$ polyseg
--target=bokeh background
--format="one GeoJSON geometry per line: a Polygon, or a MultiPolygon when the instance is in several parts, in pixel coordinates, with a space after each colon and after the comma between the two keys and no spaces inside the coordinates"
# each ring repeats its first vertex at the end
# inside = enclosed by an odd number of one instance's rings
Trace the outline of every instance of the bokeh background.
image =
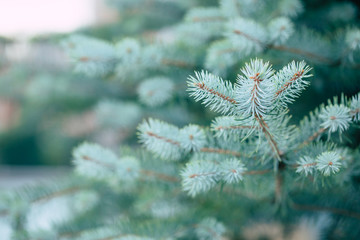
{"type": "MultiPolygon", "coordinates": [[[[120,21],[118,13],[115,9],[108,7],[105,1],[99,0],[66,0],[58,1],[36,0],[1,0],[0,5],[0,164],[5,165],[68,165],[70,160],[71,148],[78,142],[85,138],[87,133],[91,132],[91,113],[78,114],[77,110],[81,111],[96,98],[93,86],[87,86],[91,89],[84,89],[82,76],[74,76],[68,60],[60,47],[59,40],[74,31],[106,31],[107,27],[120,21]],[[66,91],[73,86],[77,89],[70,93],[66,91]],[[82,129],[75,125],[82,125],[82,129]]],[[[99,34],[106,38],[106,34],[99,33],[99,34]]]]}

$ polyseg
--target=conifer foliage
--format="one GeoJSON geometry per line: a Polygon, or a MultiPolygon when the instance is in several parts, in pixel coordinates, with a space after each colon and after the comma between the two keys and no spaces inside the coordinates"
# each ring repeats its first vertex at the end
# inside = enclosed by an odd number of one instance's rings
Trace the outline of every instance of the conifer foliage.
{"type": "Polygon", "coordinates": [[[62,43],[77,73],[111,81],[128,91],[119,95],[117,100],[102,99],[96,106],[95,115],[100,124],[115,130],[129,129],[139,122],[136,132],[139,144],[111,148],[87,141],[74,148],[72,159],[75,174],[65,180],[28,187],[0,195],[0,221],[4,221],[11,230],[13,239],[62,240],[115,240],[196,239],[205,240],[244,239],[323,239],[355,239],[360,236],[360,195],[359,180],[360,174],[359,149],[352,145],[360,117],[360,93],[331,98],[308,113],[296,113],[304,118],[300,122],[292,118],[290,112],[303,93],[315,99],[316,88],[311,87],[328,76],[326,83],[337,80],[341,86],[340,76],[345,74],[347,80],[359,77],[360,30],[356,26],[336,28],[341,24],[355,21],[350,11],[356,7],[347,3],[328,6],[326,18],[328,29],[336,29],[329,38],[320,32],[324,23],[319,23],[317,32],[304,25],[311,16],[306,14],[305,6],[298,0],[259,1],[243,0],[199,1],[124,0],[111,3],[130,15],[140,6],[148,6],[155,13],[171,7],[174,11],[173,16],[162,16],[171,19],[183,13],[181,22],[158,32],[159,41],[143,38],[125,37],[112,42],[77,34],[69,36],[62,43]],[[200,112],[189,118],[200,125],[180,119],[194,108],[200,112]],[[42,217],[53,223],[49,228],[35,227],[42,217]],[[55,213],[59,209],[63,214],[60,219],[51,214],[46,218],[45,212],[55,213]],[[334,14],[342,9],[349,14],[341,19],[334,14]],[[169,109],[186,108],[176,114],[169,109]]]}

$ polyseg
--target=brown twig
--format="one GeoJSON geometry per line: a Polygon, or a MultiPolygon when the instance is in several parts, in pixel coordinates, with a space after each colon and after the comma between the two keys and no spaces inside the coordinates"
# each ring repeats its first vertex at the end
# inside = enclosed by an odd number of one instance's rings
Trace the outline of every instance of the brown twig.
{"type": "Polygon", "coordinates": [[[233,99],[215,90],[208,87],[203,83],[195,83],[195,86],[199,87],[201,89],[206,91],[223,99],[224,100],[225,100],[233,104],[237,104],[237,102],[233,99]]]}
{"type": "Polygon", "coordinates": [[[267,125],[265,121],[260,117],[256,116],[256,120],[258,121],[261,128],[264,133],[266,138],[270,144],[271,147],[275,153],[278,159],[281,160],[281,156],[283,155],[283,152],[279,149],[277,144],[275,140],[268,130],[267,129],[267,125]]]}
{"type": "MultiPolygon", "coordinates": [[[[232,31],[236,34],[243,36],[248,39],[255,42],[261,45],[265,47],[263,48],[271,49],[279,51],[292,53],[294,54],[303,56],[314,59],[318,61],[331,66],[335,66],[340,64],[341,62],[341,58],[338,59],[334,61],[334,60],[328,58],[314,53],[299,49],[286,46],[282,45],[277,45],[269,44],[265,43],[260,40],[249,35],[239,30],[232,31]]],[[[356,65],[351,66],[351,67],[356,69],[360,68],[360,64],[356,65]]]]}
{"type": "Polygon", "coordinates": [[[180,143],[177,141],[161,136],[149,131],[145,133],[150,136],[164,141],[173,145],[180,146],[180,143]]]}
{"type": "Polygon", "coordinates": [[[298,79],[303,75],[304,71],[305,70],[301,70],[301,71],[296,72],[291,79],[282,86],[275,94],[277,96],[281,94],[283,92],[290,86],[298,79]]]}
{"type": "Polygon", "coordinates": [[[259,127],[255,126],[249,126],[242,125],[238,126],[220,126],[215,128],[215,130],[219,130],[234,129],[252,129],[256,128],[255,129],[259,127]]]}
{"type": "Polygon", "coordinates": [[[298,210],[313,211],[323,211],[330,212],[335,214],[344,216],[357,219],[360,220],[360,213],[352,211],[348,211],[348,210],[331,207],[322,206],[310,205],[305,205],[293,203],[291,205],[294,209],[298,210]]]}
{"type": "Polygon", "coordinates": [[[157,178],[158,179],[164,180],[170,182],[178,182],[179,180],[178,178],[168,175],[161,173],[155,172],[150,170],[146,170],[144,169],[140,171],[142,172],[141,173],[148,176],[152,176],[157,178]]]}
{"type": "Polygon", "coordinates": [[[318,137],[328,129],[326,128],[321,128],[317,131],[302,143],[297,147],[296,151],[304,147],[310,143],[315,139],[318,137]]]}
{"type": "Polygon", "coordinates": [[[238,157],[242,156],[243,155],[239,152],[234,151],[225,149],[215,148],[201,148],[200,151],[202,152],[206,152],[222,154],[232,155],[238,157]]]}
{"type": "Polygon", "coordinates": [[[326,64],[331,65],[335,62],[334,61],[330,59],[310,52],[295,48],[284,46],[266,45],[266,47],[272,49],[280,51],[293,53],[299,55],[315,59],[321,62],[326,64]]]}
{"type": "MultiPolygon", "coordinates": [[[[240,157],[242,154],[238,152],[230,150],[217,148],[207,148],[205,147],[200,149],[201,152],[208,152],[212,153],[225,154],[232,155],[238,157],[240,157]]],[[[148,135],[164,141],[169,143],[180,147],[180,143],[177,141],[170,139],[167,138],[148,131],[148,132],[145,133],[148,134],[148,135]]]]}
{"type": "Polygon", "coordinates": [[[247,171],[242,174],[245,175],[261,175],[266,174],[273,171],[269,169],[265,169],[267,170],[257,170],[247,171]]]}
{"type": "Polygon", "coordinates": [[[47,201],[54,198],[66,195],[71,194],[78,191],[82,190],[84,188],[79,187],[75,186],[77,187],[72,187],[58,191],[42,197],[40,197],[36,199],[31,201],[31,203],[38,203],[43,201],[47,201]]]}
{"type": "Polygon", "coordinates": [[[239,30],[234,30],[233,32],[238,35],[241,35],[248,39],[257,43],[261,45],[265,45],[263,42],[258,39],[255,38],[239,30]]]}

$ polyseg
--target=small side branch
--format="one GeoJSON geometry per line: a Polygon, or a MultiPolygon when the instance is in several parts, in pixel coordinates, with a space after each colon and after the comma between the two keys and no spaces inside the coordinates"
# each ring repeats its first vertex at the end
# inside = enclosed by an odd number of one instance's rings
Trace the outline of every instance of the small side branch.
{"type": "Polygon", "coordinates": [[[43,201],[47,201],[55,198],[67,195],[83,190],[83,188],[79,187],[73,187],[69,188],[55,192],[45,196],[41,197],[38,198],[30,202],[33,203],[38,203],[43,201]]]}
{"type": "MultiPolygon", "coordinates": [[[[232,31],[236,34],[241,35],[248,39],[261,45],[265,48],[271,49],[279,51],[292,53],[298,55],[307,57],[318,61],[331,66],[338,65],[337,62],[339,62],[339,60],[334,61],[334,60],[325,57],[314,53],[295,48],[288,47],[283,45],[277,46],[279,45],[267,44],[265,43],[260,40],[242,32],[239,30],[232,31]]],[[[356,65],[350,67],[354,68],[359,68],[360,66],[356,65]]]]}
{"type": "Polygon", "coordinates": [[[307,167],[316,166],[317,164],[317,162],[311,162],[313,163],[302,164],[304,165],[298,164],[289,165],[292,167],[297,168],[301,166],[303,167],[307,167]]]}
{"type": "Polygon", "coordinates": [[[237,102],[233,99],[215,90],[211,88],[210,88],[203,83],[195,83],[195,87],[196,86],[203,90],[208,92],[221,98],[224,100],[225,100],[233,104],[237,104],[237,102]]]}
{"type": "Polygon", "coordinates": [[[169,182],[178,182],[179,180],[175,177],[168,175],[160,173],[155,172],[148,170],[143,169],[142,171],[141,169],[141,172],[143,175],[155,177],[155,178],[163,180],[169,182]]]}
{"type": "Polygon", "coordinates": [[[298,150],[304,147],[309,144],[317,138],[327,130],[327,128],[321,128],[317,131],[306,140],[298,146],[297,150],[298,150]]]}
{"type": "Polygon", "coordinates": [[[85,155],[81,157],[83,158],[81,159],[92,162],[96,164],[104,167],[109,169],[113,169],[113,166],[104,162],[88,157],[90,156],[85,155]]]}
{"type": "Polygon", "coordinates": [[[268,48],[280,51],[293,53],[294,54],[304,56],[310,58],[315,59],[321,62],[326,64],[331,65],[334,63],[333,60],[329,59],[319,55],[315,54],[311,52],[305,51],[300,49],[287,47],[288,46],[283,46],[267,45],[268,48]]]}
{"type": "Polygon", "coordinates": [[[299,71],[293,75],[293,77],[278,90],[275,95],[278,96],[283,92],[289,87],[297,80],[303,75],[304,71],[305,70],[300,70],[302,71],[299,71]]]}
{"type": "Polygon", "coordinates": [[[196,174],[196,173],[189,176],[188,178],[194,178],[204,176],[209,176],[214,175],[217,173],[215,172],[209,172],[205,173],[200,173],[196,174]]]}
{"type": "Polygon", "coordinates": [[[253,41],[261,45],[265,45],[263,42],[258,39],[255,38],[239,30],[234,30],[233,32],[238,35],[242,35],[243,36],[249,40],[253,41]]]}
{"type": "Polygon", "coordinates": [[[161,136],[158,135],[152,132],[149,131],[145,133],[150,136],[164,141],[171,144],[178,146],[180,146],[180,143],[174,140],[161,136]]]}
{"type": "Polygon", "coordinates": [[[219,126],[214,129],[217,130],[221,130],[236,129],[256,129],[259,127],[255,126],[249,126],[244,125],[240,126],[219,126]]]}

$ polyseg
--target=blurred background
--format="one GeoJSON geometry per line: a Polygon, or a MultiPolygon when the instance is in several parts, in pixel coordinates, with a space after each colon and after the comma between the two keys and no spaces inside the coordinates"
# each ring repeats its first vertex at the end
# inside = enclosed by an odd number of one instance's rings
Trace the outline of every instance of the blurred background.
{"type": "Polygon", "coordinates": [[[74,76],[68,60],[60,47],[59,40],[74,31],[89,31],[89,26],[94,31],[105,29],[119,21],[118,11],[111,8],[102,0],[63,0],[59,1],[37,0],[0,0],[0,187],[11,188],[64,174],[68,169],[71,159],[71,149],[90,134],[94,127],[91,113],[80,111],[94,102],[97,97],[94,92],[95,86],[89,86],[89,89],[83,89],[84,76],[74,76]],[[45,167],[54,165],[58,167],[45,167]],[[72,93],[67,91],[73,89],[72,93]]]}
{"type": "Polygon", "coordinates": [[[91,113],[77,114],[76,109],[80,109],[91,102],[95,96],[85,92],[94,89],[80,89],[83,81],[70,83],[71,79],[82,77],[73,75],[68,60],[60,48],[59,40],[67,34],[76,30],[84,31],[90,26],[100,29],[105,26],[119,21],[118,12],[106,5],[105,1],[99,0],[66,0],[58,1],[36,0],[1,0],[0,5],[0,164],[7,165],[65,165],[69,163],[72,147],[92,129],[91,113]],[[70,93],[66,91],[70,84],[77,85],[79,92],[70,93]],[[79,129],[75,124],[81,124],[84,129],[79,129]],[[74,111],[74,116],[69,111],[74,111]],[[57,81],[56,85],[51,83],[57,81]]]}

